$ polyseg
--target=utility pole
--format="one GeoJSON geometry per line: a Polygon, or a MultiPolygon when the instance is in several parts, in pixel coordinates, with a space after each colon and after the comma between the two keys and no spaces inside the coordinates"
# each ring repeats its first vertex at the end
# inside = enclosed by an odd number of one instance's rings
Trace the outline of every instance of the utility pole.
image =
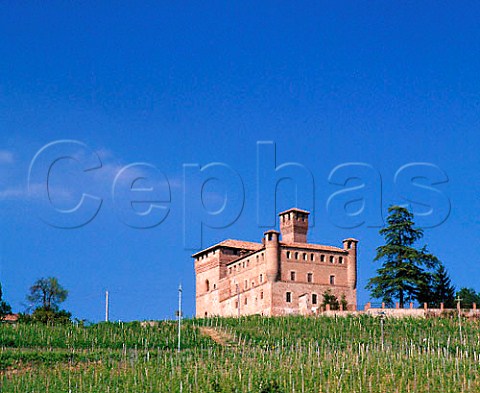
{"type": "Polygon", "coordinates": [[[381,330],[381,342],[382,352],[384,349],[384,329],[385,315],[386,317],[385,312],[381,311],[383,312],[378,313],[380,314],[381,330]]]}
{"type": "Polygon", "coordinates": [[[178,352],[180,352],[181,348],[181,328],[182,308],[182,287],[180,283],[178,291],[179,292],[178,303],[178,352]]]}
{"type": "Polygon", "coordinates": [[[107,290],[105,293],[105,322],[109,322],[109,293],[107,290]]]}
{"type": "Polygon", "coordinates": [[[462,332],[461,315],[461,301],[464,300],[459,297],[461,296],[457,296],[457,297],[455,300],[457,303],[458,316],[459,322],[459,326],[460,342],[462,345],[463,341],[462,332]]]}

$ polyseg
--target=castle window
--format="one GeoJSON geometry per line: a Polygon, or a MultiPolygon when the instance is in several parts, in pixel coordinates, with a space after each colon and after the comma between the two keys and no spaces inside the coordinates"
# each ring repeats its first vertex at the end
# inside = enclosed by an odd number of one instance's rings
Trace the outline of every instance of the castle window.
{"type": "Polygon", "coordinates": [[[263,274],[260,274],[259,279],[260,283],[264,282],[263,281],[263,274]]]}
{"type": "Polygon", "coordinates": [[[299,257],[299,253],[297,252],[295,252],[295,258],[297,261],[299,257]]]}
{"type": "Polygon", "coordinates": [[[245,260],[242,264],[242,267],[245,268],[245,260]]]}
{"type": "Polygon", "coordinates": [[[247,260],[246,266],[249,267],[249,260],[247,260]]]}
{"type": "Polygon", "coordinates": [[[330,260],[329,258],[330,262],[330,263],[334,263],[334,256],[330,256],[330,260]]]}
{"type": "Polygon", "coordinates": [[[317,294],[312,294],[312,304],[317,304],[317,294]]]}
{"type": "Polygon", "coordinates": [[[208,312],[204,311],[206,312],[204,314],[206,318],[208,316],[208,312]]]}
{"type": "Polygon", "coordinates": [[[232,272],[232,268],[230,266],[229,268],[229,274],[233,273],[232,272]]]}
{"type": "Polygon", "coordinates": [[[335,277],[334,275],[330,275],[330,285],[335,285],[335,277]]]}
{"type": "Polygon", "coordinates": [[[321,262],[325,262],[325,255],[322,254],[321,257],[321,262]]]}
{"type": "Polygon", "coordinates": [[[286,292],[286,301],[287,303],[291,303],[292,293],[290,292],[286,292]]]}
{"type": "Polygon", "coordinates": [[[343,264],[343,257],[339,257],[339,264],[343,264]]]}
{"type": "Polygon", "coordinates": [[[307,253],[304,253],[303,255],[303,259],[305,260],[309,259],[307,257],[307,253]]]}
{"type": "Polygon", "coordinates": [[[248,301],[246,297],[245,296],[244,303],[246,306],[248,302],[248,301]]]}
{"type": "Polygon", "coordinates": [[[290,277],[291,281],[295,281],[296,277],[296,273],[295,271],[291,271],[290,273],[290,277]]]}
{"type": "Polygon", "coordinates": [[[213,289],[216,289],[216,284],[214,284],[213,287],[213,289]]]}
{"type": "Polygon", "coordinates": [[[291,252],[289,251],[287,251],[286,254],[287,259],[290,259],[291,257],[291,252]]]}
{"type": "Polygon", "coordinates": [[[312,253],[310,256],[311,261],[314,261],[315,259],[315,254],[312,253]]]}
{"type": "Polygon", "coordinates": [[[308,283],[312,283],[313,281],[313,274],[311,273],[307,273],[307,281],[308,283]]]}
{"type": "Polygon", "coordinates": [[[264,295],[263,291],[262,290],[260,293],[260,299],[262,299],[263,301],[264,295]]]}
{"type": "Polygon", "coordinates": [[[256,261],[258,264],[259,260],[259,255],[257,255],[256,257],[256,261]]]}
{"type": "Polygon", "coordinates": [[[349,250],[350,248],[351,250],[352,244],[352,243],[353,242],[349,241],[347,246],[349,250]]]}
{"type": "Polygon", "coordinates": [[[248,282],[246,279],[244,282],[244,288],[247,289],[248,287],[248,282]]]}
{"type": "Polygon", "coordinates": [[[235,308],[238,309],[238,301],[235,301],[235,308]]]}
{"type": "Polygon", "coordinates": [[[207,293],[210,289],[210,285],[209,280],[206,280],[205,283],[205,287],[207,293]]]}

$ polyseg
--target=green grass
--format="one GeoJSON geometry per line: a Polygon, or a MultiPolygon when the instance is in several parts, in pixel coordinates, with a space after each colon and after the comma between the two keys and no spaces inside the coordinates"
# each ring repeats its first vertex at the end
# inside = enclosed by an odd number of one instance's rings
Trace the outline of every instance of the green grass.
{"type": "Polygon", "coordinates": [[[388,319],[385,324],[383,344],[379,320],[371,317],[321,318],[290,317],[280,318],[247,317],[239,319],[226,319],[186,320],[182,330],[182,352],[176,353],[176,325],[172,322],[162,322],[156,327],[143,328],[138,323],[126,324],[101,324],[88,327],[74,327],[18,326],[0,325],[0,392],[7,392],[274,392],[480,392],[480,333],[478,321],[462,320],[463,335],[460,339],[458,321],[454,319],[388,319]],[[200,326],[213,327],[236,345],[222,346],[200,332],[200,326]]]}

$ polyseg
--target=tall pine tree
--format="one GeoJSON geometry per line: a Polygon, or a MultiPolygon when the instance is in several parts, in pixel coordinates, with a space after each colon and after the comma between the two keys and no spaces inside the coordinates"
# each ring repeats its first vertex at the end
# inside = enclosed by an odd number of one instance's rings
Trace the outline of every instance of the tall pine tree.
{"type": "Polygon", "coordinates": [[[413,214],[403,207],[397,206],[391,206],[388,211],[387,226],[379,231],[384,236],[385,244],[377,248],[377,254],[374,261],[383,261],[382,267],[377,270],[377,276],[370,279],[366,288],[370,290],[373,297],[378,298],[391,305],[397,299],[402,308],[407,301],[420,300],[425,288],[429,288],[431,277],[429,270],[435,268],[438,264],[438,259],[427,251],[425,246],[419,249],[415,247],[415,243],[423,237],[423,232],[420,228],[416,228],[413,219],[413,214]]]}
{"type": "Polygon", "coordinates": [[[451,282],[451,280],[446,269],[443,264],[440,263],[437,268],[433,275],[433,283],[432,287],[433,293],[433,303],[438,306],[443,303],[446,308],[455,308],[455,289],[451,282]]]}

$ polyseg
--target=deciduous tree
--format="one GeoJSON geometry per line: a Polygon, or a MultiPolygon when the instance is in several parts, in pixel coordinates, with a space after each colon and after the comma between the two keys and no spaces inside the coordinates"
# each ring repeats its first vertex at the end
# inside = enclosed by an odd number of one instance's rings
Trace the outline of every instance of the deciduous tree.
{"type": "Polygon", "coordinates": [[[61,286],[56,277],[49,277],[47,278],[42,278],[36,281],[31,287],[29,296],[27,297],[28,301],[34,304],[46,311],[54,311],[58,310],[58,305],[66,300],[69,292],[61,286]]]}
{"type": "Polygon", "coordinates": [[[475,292],[476,291],[472,288],[465,288],[465,287],[460,289],[457,293],[457,297],[461,299],[461,306],[464,308],[472,308],[473,304],[474,303],[475,303],[480,306],[480,294],[475,292]]]}

